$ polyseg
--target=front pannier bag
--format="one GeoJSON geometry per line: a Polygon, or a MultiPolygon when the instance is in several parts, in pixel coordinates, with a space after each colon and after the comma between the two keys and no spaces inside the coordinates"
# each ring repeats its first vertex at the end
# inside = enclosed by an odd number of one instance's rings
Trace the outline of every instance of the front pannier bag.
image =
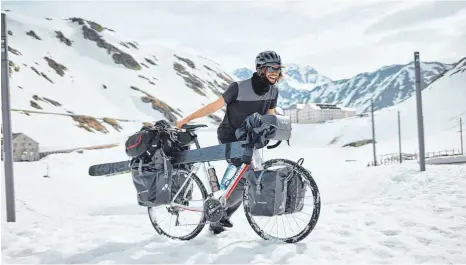
{"type": "Polygon", "coordinates": [[[304,199],[306,195],[306,191],[305,184],[301,178],[301,176],[293,173],[287,182],[287,196],[286,203],[285,214],[291,214],[299,212],[303,209],[304,203],[304,199]]]}
{"type": "Polygon", "coordinates": [[[266,216],[268,217],[285,214],[287,188],[286,181],[287,177],[291,174],[292,170],[287,167],[276,167],[257,171],[249,170],[247,175],[249,183],[248,192],[250,213],[254,216],[266,216]]]}

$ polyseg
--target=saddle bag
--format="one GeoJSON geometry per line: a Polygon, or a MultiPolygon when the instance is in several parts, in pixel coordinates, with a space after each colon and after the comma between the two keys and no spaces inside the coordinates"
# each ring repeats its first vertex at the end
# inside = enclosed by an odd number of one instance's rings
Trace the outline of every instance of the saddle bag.
{"type": "Polygon", "coordinates": [[[154,151],[158,144],[160,138],[157,131],[152,130],[148,127],[144,126],[137,132],[128,137],[125,143],[125,152],[129,157],[134,158],[138,158],[146,154],[151,155],[151,152],[154,151]]]}

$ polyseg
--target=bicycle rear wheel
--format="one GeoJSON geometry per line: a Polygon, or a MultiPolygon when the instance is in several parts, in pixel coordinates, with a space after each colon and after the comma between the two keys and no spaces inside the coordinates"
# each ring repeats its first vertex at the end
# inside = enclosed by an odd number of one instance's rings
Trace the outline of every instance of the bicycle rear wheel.
{"type": "MultiPolygon", "coordinates": [[[[207,191],[201,180],[193,173],[186,184],[193,185],[192,193],[191,196],[197,198],[189,201],[182,199],[188,190],[186,185],[181,192],[176,197],[175,201],[186,206],[182,208],[176,206],[166,205],[154,207],[148,207],[148,213],[151,223],[156,231],[160,234],[168,237],[172,239],[185,240],[190,240],[196,237],[203,229],[206,223],[206,218],[203,210],[199,211],[199,209],[203,209],[204,202],[208,195],[207,191]],[[197,186],[197,192],[193,187],[197,186]],[[164,226],[168,223],[168,227],[164,226]],[[181,229],[183,232],[179,233],[181,229]]],[[[178,168],[176,174],[178,176],[182,176],[187,177],[191,173],[187,170],[178,168]]],[[[175,185],[182,185],[179,183],[175,185]]]]}
{"type": "Polygon", "coordinates": [[[320,208],[321,204],[319,191],[316,183],[312,177],[311,173],[299,164],[293,161],[285,159],[273,159],[266,161],[263,165],[264,169],[277,166],[286,166],[294,169],[294,177],[299,177],[306,185],[306,193],[309,194],[309,189],[311,193],[310,196],[305,196],[312,198],[313,202],[307,205],[305,200],[304,202],[304,206],[312,206],[313,208],[311,213],[303,212],[304,208],[300,211],[295,213],[279,215],[270,217],[256,216],[251,215],[249,205],[249,201],[248,190],[250,186],[246,182],[243,198],[244,211],[248,222],[253,230],[261,237],[266,240],[276,241],[288,243],[296,243],[306,238],[312,231],[316,225],[320,214],[320,208]],[[271,221],[273,223],[272,227],[273,233],[269,233],[265,231],[271,221]],[[293,229],[291,225],[294,224],[298,225],[301,223],[305,228],[293,229]],[[258,224],[265,220],[265,225],[263,228],[258,224]],[[284,236],[278,236],[279,232],[284,232],[284,236]],[[283,228],[279,229],[282,224],[283,228]],[[287,223],[289,227],[287,230],[287,223]]]}

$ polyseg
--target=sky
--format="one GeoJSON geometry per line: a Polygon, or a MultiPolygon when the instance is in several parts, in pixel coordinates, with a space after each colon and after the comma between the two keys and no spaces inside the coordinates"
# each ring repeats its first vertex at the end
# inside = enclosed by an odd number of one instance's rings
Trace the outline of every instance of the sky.
{"type": "Polygon", "coordinates": [[[414,52],[419,50],[421,61],[438,61],[448,63],[453,63],[466,56],[466,2],[456,1],[348,1],[242,1],[92,1],[86,2],[66,1],[52,2],[38,1],[28,2],[16,1],[8,2],[2,1],[2,9],[9,8],[13,11],[19,12],[41,14],[53,17],[66,17],[73,15],[96,21],[114,30],[121,35],[142,44],[160,43],[195,51],[219,63],[228,71],[243,67],[253,68],[255,56],[261,51],[270,49],[280,53],[284,63],[293,63],[312,66],[320,73],[334,80],[353,77],[359,73],[374,71],[386,65],[405,64],[413,60],[414,52]]]}

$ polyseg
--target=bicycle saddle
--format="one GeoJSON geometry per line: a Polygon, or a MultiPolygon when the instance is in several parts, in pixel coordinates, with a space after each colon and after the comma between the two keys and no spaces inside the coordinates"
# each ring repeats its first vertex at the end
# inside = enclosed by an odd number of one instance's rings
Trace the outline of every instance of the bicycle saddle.
{"type": "Polygon", "coordinates": [[[183,129],[190,130],[194,130],[201,127],[207,127],[207,125],[203,124],[185,124],[180,127],[183,129]]]}

